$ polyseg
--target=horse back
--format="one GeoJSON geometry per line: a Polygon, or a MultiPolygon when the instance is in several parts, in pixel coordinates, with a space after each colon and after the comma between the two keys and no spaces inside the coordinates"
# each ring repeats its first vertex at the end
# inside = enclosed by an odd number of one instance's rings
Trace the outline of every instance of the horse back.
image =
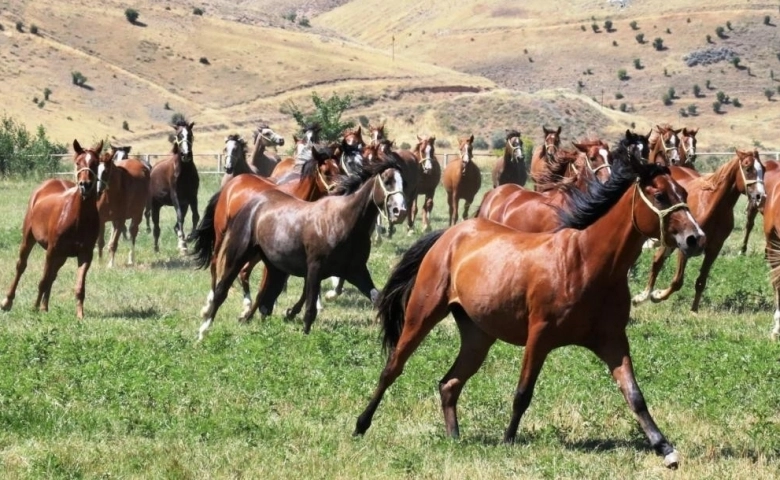
{"type": "Polygon", "coordinates": [[[494,221],[498,221],[496,216],[498,212],[503,210],[503,206],[512,196],[516,192],[523,187],[515,184],[506,184],[494,188],[488,191],[484,196],[481,204],[477,213],[477,217],[487,219],[494,221]]]}

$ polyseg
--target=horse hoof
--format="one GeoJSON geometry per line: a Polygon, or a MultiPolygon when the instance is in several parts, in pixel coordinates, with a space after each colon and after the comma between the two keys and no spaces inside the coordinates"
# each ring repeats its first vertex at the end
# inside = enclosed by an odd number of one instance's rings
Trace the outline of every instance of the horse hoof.
{"type": "Polygon", "coordinates": [[[326,300],[331,300],[337,297],[338,295],[336,291],[334,290],[328,290],[330,291],[326,292],[325,297],[326,300]]]}
{"type": "Polygon", "coordinates": [[[4,311],[8,311],[11,310],[13,302],[7,298],[0,304],[0,308],[4,311]]]}
{"type": "Polygon", "coordinates": [[[289,321],[294,319],[294,318],[296,315],[296,313],[291,310],[293,309],[287,309],[285,313],[285,320],[289,321]]]}
{"type": "Polygon", "coordinates": [[[670,453],[664,457],[664,466],[670,469],[677,469],[679,465],[679,456],[676,450],[674,450],[670,453]]]}
{"type": "Polygon", "coordinates": [[[635,306],[639,305],[647,300],[647,294],[642,293],[644,294],[639,294],[633,297],[632,300],[632,305],[635,306]]]}
{"type": "Polygon", "coordinates": [[[407,236],[412,236],[414,235],[414,231],[413,229],[409,229],[407,232],[407,236]]]}
{"type": "Polygon", "coordinates": [[[664,292],[660,290],[654,290],[650,296],[650,298],[651,302],[655,303],[659,303],[665,300],[666,299],[664,296],[664,292]]]}

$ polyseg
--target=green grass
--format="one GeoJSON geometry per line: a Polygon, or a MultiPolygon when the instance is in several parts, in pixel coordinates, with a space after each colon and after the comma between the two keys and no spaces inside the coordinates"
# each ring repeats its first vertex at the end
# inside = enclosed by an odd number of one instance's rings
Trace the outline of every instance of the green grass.
{"type": "MultiPolygon", "coordinates": [[[[3,478],[505,478],[775,478],[780,475],[779,346],[768,339],[772,315],[772,294],[763,257],[760,220],[746,258],[736,256],[744,222],[744,199],[737,205],[738,225],[713,269],[700,314],[689,314],[693,279],[701,259],[690,262],[685,288],[662,305],[645,304],[633,311],[629,332],[638,380],[658,425],[683,456],[679,472],[667,472],[646,441],[604,366],[588,351],[571,347],[554,351],[543,370],[532,404],[521,423],[518,444],[509,447],[499,443],[510,416],[512,394],[518,378],[522,350],[505,344],[496,344],[481,371],[469,383],[460,401],[461,441],[445,438],[436,385],[455,357],[459,338],[450,320],[437,327],[407,365],[405,373],[388,392],[365,438],[351,438],[354,422],[369,398],[385,360],[369,302],[348,286],[343,296],[327,304],[306,337],[299,319],[287,323],[279,315],[295,301],[303,283],[295,278],[268,320],[239,326],[240,294],[233,290],[203,344],[194,344],[207,289],[209,273],[196,270],[176,252],[172,208],[163,209],[161,253],[152,252],[150,234],[140,233],[136,267],[109,268],[96,261],[88,276],[84,321],[75,319],[75,260],[67,262],[54,286],[48,314],[31,311],[42,267],[42,250],[36,247],[20,286],[13,311],[0,314],[0,465],[3,478]]],[[[13,275],[22,218],[33,183],[1,183],[4,215],[0,218],[0,287],[6,289],[13,275]]],[[[377,285],[383,285],[397,258],[415,239],[402,233],[373,250],[369,265],[377,285]]],[[[644,285],[651,253],[645,251],[630,281],[635,293],[644,285]]],[[[445,226],[446,208],[440,192],[434,210],[433,227],[445,226]]],[[[202,180],[201,210],[218,183],[215,178],[202,180]]],[[[128,244],[120,242],[117,260],[125,261],[128,244]]],[[[661,286],[669,283],[671,264],[658,281],[661,286]]]]}

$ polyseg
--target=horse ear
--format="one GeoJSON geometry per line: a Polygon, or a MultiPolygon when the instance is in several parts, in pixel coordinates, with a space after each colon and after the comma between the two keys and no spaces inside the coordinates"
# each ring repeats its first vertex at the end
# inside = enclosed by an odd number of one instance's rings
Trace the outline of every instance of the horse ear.
{"type": "Polygon", "coordinates": [[[474,139],[474,136],[475,135],[471,134],[468,140],[469,140],[469,143],[473,143],[474,139]]]}
{"type": "Polygon", "coordinates": [[[436,140],[436,137],[434,136],[432,136],[429,138],[431,145],[434,145],[436,140]]]}
{"type": "Polygon", "coordinates": [[[129,154],[132,148],[132,146],[128,146],[124,148],[126,148],[126,153],[129,154]]]}
{"type": "Polygon", "coordinates": [[[559,126],[557,130],[557,133],[559,136],[562,130],[562,126],[559,126]]]}
{"type": "Polygon", "coordinates": [[[195,124],[195,122],[191,122],[188,126],[188,127],[191,131],[194,126],[195,124]]]}
{"type": "Polygon", "coordinates": [[[678,130],[673,130],[674,134],[677,135],[684,129],[676,129],[678,130]]]}
{"type": "Polygon", "coordinates": [[[695,136],[699,130],[698,126],[697,128],[690,130],[689,133],[690,136],[695,136]]]}
{"type": "Polygon", "coordinates": [[[300,139],[296,134],[293,134],[293,139],[296,144],[300,139]]]}
{"type": "Polygon", "coordinates": [[[361,135],[361,130],[362,126],[359,125],[355,133],[358,135],[361,135]]]}
{"type": "Polygon", "coordinates": [[[652,135],[653,131],[652,127],[651,127],[647,135],[648,138],[652,135]]]}
{"type": "Polygon", "coordinates": [[[543,133],[545,136],[551,133],[552,133],[552,131],[547,129],[544,125],[543,128],[543,133]]]}
{"type": "Polygon", "coordinates": [[[102,152],[104,144],[104,141],[102,140],[95,146],[94,150],[99,153],[102,152]]]}
{"type": "Polygon", "coordinates": [[[73,146],[75,153],[79,155],[83,153],[84,151],[77,139],[74,139],[73,146]]]}
{"type": "Polygon", "coordinates": [[[625,133],[625,137],[627,138],[631,138],[633,135],[629,128],[627,129],[625,133]]]}
{"type": "Polygon", "coordinates": [[[422,139],[419,134],[416,135],[418,142],[422,142],[422,139]]]}

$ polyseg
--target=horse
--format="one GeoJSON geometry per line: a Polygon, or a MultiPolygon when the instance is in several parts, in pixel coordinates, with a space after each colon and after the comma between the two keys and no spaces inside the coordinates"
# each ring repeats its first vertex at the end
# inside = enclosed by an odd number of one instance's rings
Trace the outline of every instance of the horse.
{"type": "Polygon", "coordinates": [[[696,135],[699,129],[690,129],[683,127],[680,137],[680,142],[678,148],[678,154],[680,158],[680,166],[682,166],[693,169],[695,168],[694,163],[696,159],[696,152],[697,142],[696,135]]]}
{"type": "Polygon", "coordinates": [[[525,185],[527,178],[523,149],[523,144],[519,130],[506,130],[506,139],[503,157],[495,164],[492,174],[493,184],[493,189],[502,184],[512,183],[520,185],[525,185]]]}
{"type": "Polygon", "coordinates": [[[192,227],[194,232],[200,218],[197,207],[198,203],[199,176],[193,160],[192,148],[194,139],[192,131],[195,122],[182,121],[172,126],[176,131],[171,153],[167,158],[155,164],[151,170],[150,187],[150,192],[145,215],[150,215],[153,223],[154,250],[159,253],[159,238],[160,234],[159,219],[160,209],[164,206],[173,206],[176,212],[177,220],[174,228],[178,238],[178,249],[183,254],[188,253],[184,231],[184,220],[189,207],[192,211],[192,227]]]}
{"type": "Polygon", "coordinates": [[[340,155],[339,164],[342,171],[349,175],[355,175],[363,165],[363,152],[365,145],[362,136],[362,127],[359,126],[355,129],[348,129],[343,132],[340,147],[340,155]]]}
{"type": "MultiPolygon", "coordinates": [[[[245,263],[261,259],[267,268],[261,287],[250,309],[242,318],[247,322],[258,308],[264,317],[271,314],[276,300],[290,275],[304,277],[306,311],[304,315],[304,333],[308,334],[317,312],[316,303],[320,288],[320,281],[326,276],[339,276],[348,280],[374,303],[378,294],[366,265],[370,251],[370,233],[379,211],[383,209],[392,220],[404,215],[406,210],[401,173],[392,157],[379,163],[367,165],[355,171],[354,175],[344,177],[339,185],[339,195],[332,195],[315,202],[306,202],[275,189],[269,189],[252,196],[229,223],[221,248],[216,251],[217,279],[212,303],[199,330],[198,338],[199,342],[211,324],[218,309],[225,299],[231,284],[245,263]]],[[[287,313],[287,319],[298,314],[304,302],[299,301],[287,313]]]]}
{"type": "Polygon", "coordinates": [[[103,147],[103,140],[91,149],[83,149],[75,138],[73,144],[76,183],[60,179],[49,179],[40,184],[31,195],[22,226],[22,235],[15,275],[8,292],[0,307],[5,311],[11,310],[20,278],[26,269],[29,256],[36,243],[46,250],[44,269],[35,303],[36,310],[47,311],[53,283],[60,269],[69,257],[76,257],[78,264],[75,294],[77,303],[76,314],[79,319],[83,319],[83,303],[85,296],[86,275],[90,267],[99,229],[100,219],[96,200],[107,186],[98,179],[99,158],[103,147]]]}
{"type": "Polygon", "coordinates": [[[386,139],[385,130],[385,124],[384,122],[380,125],[376,126],[369,124],[368,128],[370,133],[371,141],[371,145],[380,145],[381,141],[386,139]]]}
{"type": "MultiPolygon", "coordinates": [[[[211,287],[206,304],[200,312],[205,316],[213,304],[214,294],[218,271],[217,254],[221,249],[228,226],[239,210],[255,195],[266,190],[277,189],[302,200],[311,202],[328,195],[334,188],[334,183],[340,173],[337,163],[325,152],[321,153],[316,147],[311,150],[311,159],[305,163],[300,174],[294,179],[295,172],[288,173],[289,178],[279,185],[268,178],[252,175],[243,175],[236,177],[230,181],[211,197],[204,211],[203,219],[194,232],[194,255],[197,265],[201,268],[209,267],[211,274],[211,287]]],[[[244,266],[239,277],[243,292],[244,316],[251,304],[249,277],[257,260],[244,266]]]]}
{"type": "MultiPolygon", "coordinates": [[[[544,139],[543,144],[536,148],[535,147],[530,166],[530,174],[534,181],[538,178],[543,176],[550,170],[549,163],[556,163],[556,156],[557,152],[560,147],[560,135],[562,128],[559,126],[557,130],[550,130],[543,126],[544,139]]],[[[535,188],[538,192],[538,188],[535,184],[535,188]]]]}
{"type": "Polygon", "coordinates": [[[270,156],[265,153],[266,147],[282,147],[285,143],[284,138],[276,133],[268,125],[264,124],[255,129],[253,140],[254,147],[250,164],[244,163],[234,175],[242,173],[253,173],[265,177],[270,177],[279,162],[279,158],[270,156]],[[244,165],[248,170],[248,172],[243,171],[244,165]]]}
{"type": "MultiPolygon", "coordinates": [[[[770,201],[770,199],[773,195],[773,189],[780,177],[777,173],[780,173],[780,163],[772,160],[764,161],[765,175],[765,188],[767,196],[767,205],[770,201]]],[[[759,205],[752,202],[748,202],[746,216],[745,232],[742,244],[739,251],[740,255],[745,255],[747,251],[748,241],[754,225],[756,216],[762,209],[759,205]]],[[[762,212],[765,218],[764,227],[767,228],[767,218],[765,212],[762,212]]]]}
{"type": "Polygon", "coordinates": [[[353,435],[364,435],[385,392],[401,374],[405,364],[434,326],[452,313],[462,341],[455,362],[438,384],[447,435],[458,439],[457,401],[467,380],[478,371],[496,339],[525,348],[519,382],[514,392],[511,418],[503,437],[506,444],[515,442],[520,420],[531,402],[534,388],[548,354],[555,348],[570,345],[584,346],[598,356],[607,366],[655,451],[664,457],[664,465],[674,469],[679,463],[678,453],[660,431],[649,412],[634,375],[626,329],[630,311],[630,295],[627,274],[640,253],[644,236],[661,236],[668,245],[676,245],[688,255],[700,254],[705,236],[688,211],[683,192],[663,166],[645,164],[623,152],[617,155],[613,175],[606,183],[591,180],[585,193],[571,187],[567,207],[560,212],[562,228],[551,233],[526,233],[483,219],[470,219],[448,229],[426,235],[408,249],[393,270],[378,300],[378,317],[383,329],[383,345],[388,352],[387,361],[368,405],[358,417],[353,435]]]}
{"type": "MultiPolygon", "coordinates": [[[[775,311],[773,317],[773,325],[770,335],[773,341],[780,339],[780,191],[777,187],[780,183],[780,163],[771,160],[764,162],[765,170],[765,183],[767,198],[763,208],[765,244],[765,255],[770,268],[770,276],[772,287],[775,293],[774,297],[775,311]]],[[[746,245],[749,232],[747,229],[744,242],[746,245]]],[[[759,208],[755,207],[751,210],[757,212],[759,208]]],[[[752,223],[748,217],[750,227],[752,228],[752,223]]]]}
{"type": "Polygon", "coordinates": [[[413,150],[400,150],[396,152],[405,165],[409,166],[416,164],[418,169],[417,176],[417,185],[415,191],[408,200],[411,204],[409,214],[407,218],[407,225],[411,233],[419,210],[417,200],[420,195],[424,196],[422,219],[423,231],[427,232],[431,230],[430,218],[434,203],[435,191],[441,179],[442,172],[441,167],[435,155],[435,136],[423,136],[417,135],[418,142],[413,150]]]}
{"type": "Polygon", "coordinates": [[[460,199],[464,200],[463,220],[468,219],[468,212],[473,200],[481,185],[481,173],[479,167],[474,163],[472,154],[474,137],[472,133],[469,137],[459,138],[459,157],[446,165],[443,174],[442,183],[447,193],[449,212],[449,225],[454,225],[458,220],[458,204],[460,199]]]}
{"type": "MultiPolygon", "coordinates": [[[[714,173],[689,180],[676,174],[675,179],[686,189],[691,212],[706,234],[708,239],[698,277],[695,284],[695,293],[691,308],[692,312],[697,312],[710,270],[724,243],[734,227],[734,207],[741,193],[747,195],[752,202],[761,204],[765,198],[764,179],[764,168],[757,151],[745,151],[737,150],[734,158],[719,167],[714,173]]],[[[664,290],[653,290],[657,277],[666,259],[675,249],[668,246],[662,246],[655,252],[647,286],[644,291],[636,295],[632,300],[635,306],[649,299],[654,302],[660,302],[667,299],[682,287],[687,259],[684,255],[678,253],[678,263],[674,277],[669,287],[664,290]]],[[[671,167],[674,176],[674,171],[696,172],[684,167],[671,167]]]]}
{"type": "Polygon", "coordinates": [[[619,144],[628,149],[630,153],[635,155],[643,160],[647,160],[650,152],[649,143],[649,138],[652,131],[647,135],[643,135],[630,131],[632,130],[627,129],[623,138],[619,142],[619,144]]]}
{"type": "Polygon", "coordinates": [[[585,139],[578,143],[572,142],[575,150],[558,149],[553,160],[545,163],[546,169],[540,172],[534,176],[535,188],[536,192],[543,192],[557,188],[562,180],[576,177],[581,170],[586,169],[593,173],[600,181],[605,182],[611,174],[611,157],[608,144],[599,139],[585,139]]]}
{"type": "Polygon", "coordinates": [[[112,161],[116,162],[129,159],[129,155],[132,148],[131,146],[116,146],[110,143],[110,147],[112,154],[112,161]]]}
{"type": "Polygon", "coordinates": [[[657,163],[668,166],[677,166],[681,164],[679,149],[680,140],[678,136],[682,129],[675,130],[668,124],[656,125],[655,129],[651,131],[649,138],[649,146],[650,150],[647,161],[650,163],[657,163]]]}
{"type": "Polygon", "coordinates": [[[98,255],[101,259],[105,240],[105,223],[111,221],[113,229],[109,244],[110,259],[108,265],[110,269],[115,263],[115,256],[120,233],[126,232],[125,222],[128,218],[132,221],[129,229],[131,245],[127,265],[133,265],[135,258],[135,245],[138,232],[149,196],[150,182],[150,171],[140,160],[130,159],[116,161],[118,149],[111,145],[111,151],[102,155],[98,169],[98,178],[101,183],[105,183],[106,187],[103,193],[99,198],[97,203],[100,219],[100,225],[97,239],[98,255]]]}

